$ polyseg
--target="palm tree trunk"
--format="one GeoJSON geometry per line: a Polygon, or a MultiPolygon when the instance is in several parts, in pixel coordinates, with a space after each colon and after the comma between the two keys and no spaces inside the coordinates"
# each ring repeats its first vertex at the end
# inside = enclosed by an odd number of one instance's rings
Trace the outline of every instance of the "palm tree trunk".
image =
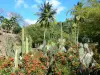
{"type": "Polygon", "coordinates": [[[44,31],[44,40],[45,40],[46,28],[44,31]]]}

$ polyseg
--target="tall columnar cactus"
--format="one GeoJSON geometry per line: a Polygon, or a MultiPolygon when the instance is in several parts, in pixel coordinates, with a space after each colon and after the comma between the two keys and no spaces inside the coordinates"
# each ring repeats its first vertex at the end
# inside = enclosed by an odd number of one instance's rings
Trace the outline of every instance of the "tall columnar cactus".
{"type": "Polygon", "coordinates": [[[26,42],[25,40],[26,47],[25,45],[26,55],[29,51],[29,45],[28,38],[26,36],[26,42]]]}
{"type": "Polygon", "coordinates": [[[72,32],[72,36],[74,41],[73,41],[75,45],[77,42],[77,34],[76,36],[77,32],[77,29],[76,31],[77,27],[77,24],[75,23],[74,22],[72,32]]]}
{"type": "Polygon", "coordinates": [[[15,60],[14,61],[15,65],[15,69],[19,68],[18,67],[18,50],[16,48],[15,53],[15,60]]]}
{"type": "Polygon", "coordinates": [[[25,47],[24,36],[24,28],[22,28],[22,54],[25,53],[25,47]]]}
{"type": "Polygon", "coordinates": [[[30,35],[29,38],[29,50],[32,51],[32,39],[30,35]]]}
{"type": "Polygon", "coordinates": [[[32,44],[32,42],[31,37],[27,38],[29,37],[25,36],[25,32],[23,27],[22,29],[22,56],[25,52],[27,54],[31,48],[30,48],[32,44]],[[29,43],[29,41],[30,41],[30,42],[29,43]]]}

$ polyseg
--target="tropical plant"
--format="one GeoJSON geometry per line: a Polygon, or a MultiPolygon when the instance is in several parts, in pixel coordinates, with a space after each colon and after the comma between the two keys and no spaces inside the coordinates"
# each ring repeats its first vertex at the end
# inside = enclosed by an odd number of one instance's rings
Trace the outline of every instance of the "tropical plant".
{"type": "Polygon", "coordinates": [[[53,5],[48,2],[43,2],[45,3],[41,5],[39,9],[41,11],[37,14],[39,15],[39,19],[38,19],[37,23],[40,23],[42,25],[40,26],[44,28],[44,42],[46,42],[45,37],[46,32],[48,27],[50,27],[51,22],[54,22],[55,21],[54,16],[56,12],[52,7],[52,6],[53,5]]]}
{"type": "Polygon", "coordinates": [[[79,36],[82,37],[86,36],[90,38],[91,38],[93,42],[97,42],[100,43],[99,36],[100,38],[99,33],[100,35],[100,30],[99,32],[100,28],[99,30],[100,26],[99,28],[100,23],[99,18],[100,20],[100,8],[99,10],[100,6],[100,2],[99,2],[96,0],[87,0],[85,3],[84,2],[82,7],[82,3],[77,3],[80,5],[76,6],[76,8],[74,14],[73,12],[74,16],[78,16],[77,19],[80,18],[79,22],[78,20],[79,29],[79,33],[80,31],[79,36]]]}

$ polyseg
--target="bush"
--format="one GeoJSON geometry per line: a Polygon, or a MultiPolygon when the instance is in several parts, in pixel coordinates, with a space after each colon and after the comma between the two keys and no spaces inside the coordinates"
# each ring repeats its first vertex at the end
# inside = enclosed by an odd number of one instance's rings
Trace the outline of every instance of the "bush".
{"type": "Polygon", "coordinates": [[[13,30],[13,33],[17,34],[20,33],[22,28],[18,25],[16,25],[13,30]]]}

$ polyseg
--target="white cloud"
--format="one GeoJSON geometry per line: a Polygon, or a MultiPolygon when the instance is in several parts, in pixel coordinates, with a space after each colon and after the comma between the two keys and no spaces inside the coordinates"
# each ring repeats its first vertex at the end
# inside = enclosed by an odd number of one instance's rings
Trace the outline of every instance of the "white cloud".
{"type": "Polygon", "coordinates": [[[26,19],[24,20],[27,25],[35,24],[37,21],[37,20],[26,19]]]}
{"type": "Polygon", "coordinates": [[[58,0],[47,0],[54,6],[52,7],[57,8],[57,14],[61,14],[59,13],[64,10],[65,7],[60,4],[62,3],[58,0]]]}
{"type": "Polygon", "coordinates": [[[60,2],[57,0],[46,0],[46,1],[51,3],[53,6],[53,7],[57,7],[60,6],[61,2],[60,2]]]}
{"type": "MultiPolygon", "coordinates": [[[[46,2],[50,2],[50,4],[52,4],[54,9],[57,9],[57,14],[61,14],[59,13],[65,9],[65,8],[66,7],[62,6],[60,1],[58,0],[46,0],[46,2]]],[[[39,0],[35,0],[37,3],[41,3],[43,1],[39,0]]]]}
{"type": "Polygon", "coordinates": [[[24,2],[24,0],[18,0],[14,1],[16,2],[16,7],[20,7],[24,2]]]}
{"type": "Polygon", "coordinates": [[[41,0],[34,0],[38,3],[41,3],[43,1],[41,0]]]}
{"type": "Polygon", "coordinates": [[[61,14],[59,13],[65,9],[63,6],[62,6],[60,6],[58,10],[57,8],[57,14],[61,14]]]}
{"type": "Polygon", "coordinates": [[[26,4],[24,0],[15,0],[16,4],[15,7],[18,8],[22,6],[25,8],[28,8],[29,7],[28,4],[26,4]]]}

